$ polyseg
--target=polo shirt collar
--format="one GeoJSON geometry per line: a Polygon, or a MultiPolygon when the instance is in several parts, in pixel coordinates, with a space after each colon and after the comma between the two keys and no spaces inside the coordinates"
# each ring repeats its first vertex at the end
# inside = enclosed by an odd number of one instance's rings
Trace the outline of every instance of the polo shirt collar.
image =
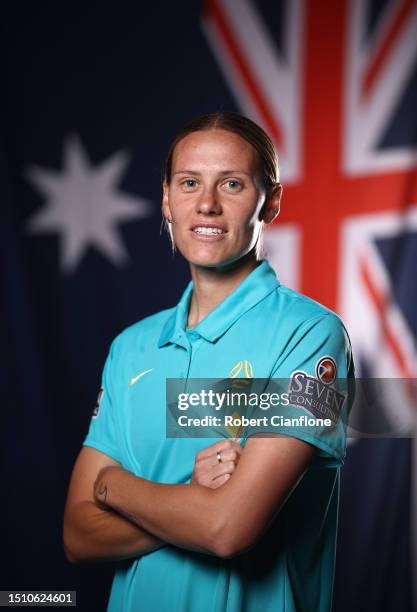
{"type": "MultiPolygon", "coordinates": [[[[240,284],[236,289],[194,327],[192,331],[213,343],[226,332],[235,321],[280,285],[275,272],[266,259],[262,261],[240,284]]],[[[164,325],[158,344],[158,348],[170,342],[175,343],[183,337],[186,331],[189,308],[193,287],[191,280],[185,290],[177,306],[164,325]]]]}

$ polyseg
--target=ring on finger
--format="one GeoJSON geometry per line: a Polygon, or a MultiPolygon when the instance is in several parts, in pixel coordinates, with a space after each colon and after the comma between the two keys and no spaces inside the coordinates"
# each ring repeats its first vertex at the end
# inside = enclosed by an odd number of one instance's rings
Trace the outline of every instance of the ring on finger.
{"type": "Polygon", "coordinates": [[[221,452],[217,452],[217,460],[219,463],[222,462],[221,452]]]}

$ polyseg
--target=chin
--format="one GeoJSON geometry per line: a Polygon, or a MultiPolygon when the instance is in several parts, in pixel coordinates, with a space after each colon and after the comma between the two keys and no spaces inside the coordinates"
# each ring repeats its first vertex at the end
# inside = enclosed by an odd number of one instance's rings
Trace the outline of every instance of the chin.
{"type": "Polygon", "coordinates": [[[196,248],[192,248],[188,245],[182,249],[182,245],[178,244],[177,247],[185,259],[192,265],[204,267],[213,267],[218,266],[230,258],[230,255],[224,253],[223,249],[202,247],[196,248]]]}
{"type": "Polygon", "coordinates": [[[229,248],[225,248],[219,244],[205,245],[191,245],[187,240],[186,244],[177,241],[176,247],[189,264],[197,267],[212,268],[221,268],[235,263],[239,260],[243,258],[249,253],[250,249],[237,249],[233,250],[229,248]]]}
{"type": "Polygon", "coordinates": [[[225,260],[226,259],[219,257],[211,257],[205,256],[207,257],[186,257],[189,264],[194,266],[201,267],[212,268],[222,266],[225,260]]]}
{"type": "Polygon", "coordinates": [[[197,267],[206,268],[227,268],[227,267],[237,263],[241,258],[242,260],[245,254],[221,254],[215,255],[203,254],[205,255],[200,254],[198,255],[194,253],[190,254],[184,256],[189,264],[197,267]]]}

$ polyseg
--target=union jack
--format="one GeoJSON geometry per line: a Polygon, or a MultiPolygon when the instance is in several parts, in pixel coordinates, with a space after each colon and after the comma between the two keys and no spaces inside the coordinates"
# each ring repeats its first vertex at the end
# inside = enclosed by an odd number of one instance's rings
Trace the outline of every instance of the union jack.
{"type": "MultiPolygon", "coordinates": [[[[415,140],[416,120],[407,134],[406,123],[401,144],[386,135],[394,117],[402,117],[402,101],[411,82],[416,79],[417,41],[417,2],[413,0],[391,0],[385,3],[373,28],[369,27],[371,3],[367,0],[341,0],[334,2],[295,0],[280,3],[281,38],[278,46],[273,31],[278,28],[278,7],[276,21],[264,19],[264,3],[247,0],[210,0],[204,5],[203,28],[212,50],[241,110],[263,126],[272,137],[278,149],[284,186],[283,210],[277,222],[266,234],[266,244],[272,264],[276,267],[282,282],[316,299],[340,313],[348,327],[357,363],[366,361],[375,377],[417,378],[417,354],[414,332],[417,328],[417,312],[413,327],[396,300],[392,279],[378,245],[385,240],[401,238],[417,232],[417,152],[415,140]]],[[[415,427],[416,411],[410,394],[400,418],[404,427],[415,427]]],[[[413,515],[417,513],[417,490],[415,486],[413,515]]],[[[414,556],[417,561],[417,531],[414,535],[414,556]]],[[[416,284],[415,266],[408,282],[416,284]]],[[[413,477],[417,480],[417,459],[413,477]]]]}

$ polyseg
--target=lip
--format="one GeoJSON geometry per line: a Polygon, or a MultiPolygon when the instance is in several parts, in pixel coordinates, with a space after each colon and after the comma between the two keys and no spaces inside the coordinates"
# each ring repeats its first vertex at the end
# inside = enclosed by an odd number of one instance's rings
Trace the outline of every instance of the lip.
{"type": "Polygon", "coordinates": [[[199,222],[201,223],[196,223],[191,226],[191,231],[192,231],[197,227],[216,228],[220,229],[224,232],[222,233],[226,233],[227,231],[225,227],[221,225],[213,223],[203,223],[199,222]]]}
{"type": "Polygon", "coordinates": [[[226,235],[227,231],[224,227],[218,224],[210,223],[196,223],[191,226],[190,231],[194,239],[200,241],[207,242],[218,241],[224,239],[225,235],[226,235]],[[209,235],[199,234],[193,231],[196,227],[200,227],[215,228],[221,229],[223,233],[219,234],[215,234],[209,235]]]}

